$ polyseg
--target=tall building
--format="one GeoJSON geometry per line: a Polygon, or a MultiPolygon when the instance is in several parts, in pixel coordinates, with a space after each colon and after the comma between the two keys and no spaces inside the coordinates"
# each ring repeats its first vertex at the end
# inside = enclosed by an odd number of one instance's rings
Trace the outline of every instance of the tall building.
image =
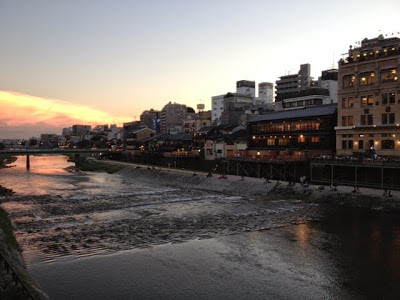
{"type": "Polygon", "coordinates": [[[255,98],[254,104],[257,105],[264,105],[271,106],[272,108],[273,100],[273,83],[265,82],[263,82],[258,84],[258,98],[255,98]]]}
{"type": "Polygon", "coordinates": [[[385,38],[381,34],[378,38],[364,39],[359,47],[350,47],[348,55],[339,61],[338,86],[338,126],[336,127],[337,153],[351,155],[355,152],[365,152],[385,156],[400,156],[400,86],[398,77],[400,61],[400,41],[399,37],[385,38]]]}
{"type": "Polygon", "coordinates": [[[82,136],[86,134],[89,134],[91,130],[91,125],[73,125],[72,128],[72,135],[75,136],[82,136]]]}
{"type": "Polygon", "coordinates": [[[241,80],[236,82],[236,93],[252,97],[254,98],[255,96],[255,81],[241,80]]]}
{"type": "MultiPolygon", "coordinates": [[[[169,133],[173,134],[184,131],[182,127],[183,122],[186,118],[189,108],[182,104],[174,103],[169,102],[169,103],[165,105],[161,111],[160,115],[161,123],[161,133],[169,133]]],[[[190,113],[195,113],[192,107],[190,113]]]]}
{"type": "Polygon", "coordinates": [[[290,92],[281,93],[276,96],[276,100],[274,108],[276,111],[289,109],[293,109],[311,106],[322,105],[337,103],[337,94],[338,80],[337,82],[338,70],[336,69],[331,69],[329,70],[322,71],[322,75],[320,76],[318,81],[312,81],[310,87],[290,92]]]}
{"type": "Polygon", "coordinates": [[[276,102],[280,101],[280,96],[286,93],[296,92],[310,88],[312,84],[312,78],[310,74],[311,69],[310,64],[302,64],[298,73],[297,74],[281,76],[279,80],[276,81],[276,102]]]}
{"type": "Polygon", "coordinates": [[[151,129],[157,131],[155,125],[157,124],[156,119],[160,118],[160,111],[152,109],[143,111],[140,117],[140,124],[146,126],[151,129]]]}

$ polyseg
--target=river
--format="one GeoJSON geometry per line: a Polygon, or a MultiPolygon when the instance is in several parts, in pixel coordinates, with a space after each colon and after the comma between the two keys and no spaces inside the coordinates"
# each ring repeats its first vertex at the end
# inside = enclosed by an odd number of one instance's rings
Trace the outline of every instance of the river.
{"type": "Polygon", "coordinates": [[[65,156],[31,156],[31,167],[28,172],[25,167],[25,157],[19,156],[13,167],[0,170],[0,184],[15,191],[15,195],[3,201],[2,205],[9,213],[16,230],[15,234],[22,249],[29,273],[52,299],[329,299],[400,298],[400,215],[385,212],[325,207],[295,200],[236,197],[203,191],[178,189],[168,186],[153,186],[151,178],[137,178],[111,174],[86,172],[70,173],[65,170],[70,164],[65,156]]]}

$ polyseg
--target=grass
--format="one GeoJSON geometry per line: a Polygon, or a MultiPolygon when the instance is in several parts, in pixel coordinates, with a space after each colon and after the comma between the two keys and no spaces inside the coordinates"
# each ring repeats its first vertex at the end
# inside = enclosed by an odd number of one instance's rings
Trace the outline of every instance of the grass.
{"type": "Polygon", "coordinates": [[[5,236],[5,242],[8,247],[12,249],[20,250],[20,248],[14,236],[13,231],[13,227],[9,218],[8,214],[4,209],[0,207],[0,228],[3,232],[5,236]]]}
{"type": "MultiPolygon", "coordinates": [[[[92,157],[83,156],[79,156],[79,169],[83,171],[102,172],[106,172],[110,174],[112,174],[124,168],[124,166],[108,164],[109,163],[104,163],[99,160],[95,159],[88,159],[92,157]]],[[[75,156],[73,155],[68,155],[69,157],[69,161],[74,162],[75,162],[75,156]]]]}

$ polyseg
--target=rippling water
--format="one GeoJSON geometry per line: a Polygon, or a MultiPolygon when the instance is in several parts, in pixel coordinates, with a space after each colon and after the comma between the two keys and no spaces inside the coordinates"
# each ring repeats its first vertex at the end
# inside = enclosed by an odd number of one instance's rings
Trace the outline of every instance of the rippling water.
{"type": "Polygon", "coordinates": [[[165,186],[154,186],[149,178],[132,178],[102,173],[68,173],[65,168],[72,165],[63,156],[32,156],[30,172],[25,169],[25,157],[19,157],[15,167],[0,170],[0,184],[18,192],[2,204],[10,214],[30,273],[53,299],[295,299],[397,298],[400,292],[400,217],[394,214],[356,210],[328,209],[294,200],[248,199],[195,190],[183,190],[165,186]]]}

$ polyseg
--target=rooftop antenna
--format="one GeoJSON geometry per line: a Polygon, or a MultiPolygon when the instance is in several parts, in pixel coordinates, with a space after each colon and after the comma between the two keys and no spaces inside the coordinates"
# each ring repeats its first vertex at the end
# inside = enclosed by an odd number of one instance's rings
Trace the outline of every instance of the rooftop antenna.
{"type": "Polygon", "coordinates": [[[334,53],[333,51],[332,62],[332,69],[336,68],[335,67],[334,53]]]}

